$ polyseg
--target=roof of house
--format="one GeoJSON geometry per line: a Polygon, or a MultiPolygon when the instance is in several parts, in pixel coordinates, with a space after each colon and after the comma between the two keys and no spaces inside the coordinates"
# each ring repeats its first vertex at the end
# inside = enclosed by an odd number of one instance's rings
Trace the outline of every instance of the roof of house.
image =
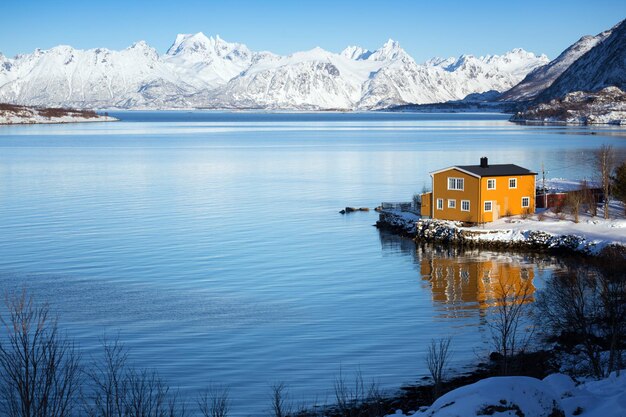
{"type": "Polygon", "coordinates": [[[492,164],[484,168],[479,165],[463,165],[450,167],[443,170],[437,171],[435,173],[441,172],[450,169],[458,169],[478,177],[518,175],[536,175],[538,174],[525,168],[512,164],[492,164]]]}

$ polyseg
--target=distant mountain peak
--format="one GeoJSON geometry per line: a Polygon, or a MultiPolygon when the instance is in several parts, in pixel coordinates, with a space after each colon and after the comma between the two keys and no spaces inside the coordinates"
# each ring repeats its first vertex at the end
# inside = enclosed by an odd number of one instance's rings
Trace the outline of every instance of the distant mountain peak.
{"type": "Polygon", "coordinates": [[[374,51],[368,58],[370,60],[382,61],[389,60],[408,59],[412,60],[408,54],[404,50],[397,41],[390,38],[384,43],[382,47],[374,51]]]}
{"type": "Polygon", "coordinates": [[[348,46],[339,54],[346,58],[353,60],[364,60],[370,57],[373,52],[364,48],[357,46],[348,46]]]}
{"type": "Polygon", "coordinates": [[[503,91],[516,83],[530,70],[542,63],[534,57],[514,59],[504,65],[498,59],[489,64],[472,57],[473,66],[457,71],[448,71],[443,66],[457,60],[433,60],[429,65],[418,65],[395,40],[389,39],[374,52],[358,46],[349,46],[340,53],[332,53],[319,47],[285,56],[276,55],[269,52],[251,52],[245,44],[227,42],[218,35],[210,36],[199,32],[191,34],[178,34],[166,54],[161,55],[142,40],[121,51],[111,51],[104,49],[76,50],[64,45],[45,51],[40,50],[12,59],[0,58],[0,101],[19,104],[105,108],[223,108],[240,109],[250,108],[281,109],[374,109],[406,103],[430,103],[461,99],[469,94],[493,90],[503,91]]]}

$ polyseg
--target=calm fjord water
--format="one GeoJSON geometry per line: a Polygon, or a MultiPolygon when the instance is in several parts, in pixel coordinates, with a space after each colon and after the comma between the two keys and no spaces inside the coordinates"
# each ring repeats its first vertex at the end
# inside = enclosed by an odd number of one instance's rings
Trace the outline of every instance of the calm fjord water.
{"type": "Polygon", "coordinates": [[[66,125],[0,126],[0,285],[3,290],[28,289],[38,300],[50,302],[60,315],[61,322],[88,355],[97,353],[98,338],[116,333],[131,349],[131,358],[140,366],[155,367],[172,384],[188,391],[213,383],[230,385],[235,415],[256,415],[267,407],[270,383],[286,382],[294,401],[332,401],[332,383],[341,368],[347,376],[359,368],[366,379],[375,378],[385,387],[397,387],[423,373],[424,349],[431,338],[452,335],[457,364],[469,361],[486,342],[481,289],[475,278],[429,275],[433,269],[485,264],[517,269],[539,282],[551,272],[525,256],[475,252],[459,257],[426,249],[417,252],[411,242],[379,233],[373,226],[376,213],[336,214],[345,205],[375,207],[382,201],[407,200],[429,182],[429,171],[455,164],[476,164],[486,154],[492,163],[514,163],[539,171],[543,161],[550,177],[590,178],[589,152],[604,143],[613,144],[622,155],[626,150],[623,128],[532,127],[510,124],[503,115],[442,114],[290,114],[187,112],[122,112],[122,122],[66,125]]]}

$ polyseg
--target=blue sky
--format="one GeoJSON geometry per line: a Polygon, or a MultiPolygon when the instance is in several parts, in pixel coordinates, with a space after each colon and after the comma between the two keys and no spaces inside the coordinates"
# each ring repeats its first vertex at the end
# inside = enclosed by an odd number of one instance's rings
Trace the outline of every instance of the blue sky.
{"type": "Polygon", "coordinates": [[[348,45],[359,45],[372,50],[392,37],[419,62],[435,56],[457,56],[464,53],[477,55],[496,54],[518,47],[554,58],[565,48],[585,34],[595,34],[612,26],[626,17],[626,2],[609,0],[555,2],[530,0],[520,1],[338,1],[219,1],[103,0],[97,1],[43,0],[0,0],[0,51],[8,56],[31,52],[38,47],[46,49],[59,44],[67,44],[81,49],[100,47],[122,49],[139,40],[145,40],[163,54],[174,40],[177,33],[193,33],[201,31],[208,35],[218,34],[226,40],[244,43],[254,50],[269,50],[276,53],[285,54],[318,46],[337,53],[348,45]]]}

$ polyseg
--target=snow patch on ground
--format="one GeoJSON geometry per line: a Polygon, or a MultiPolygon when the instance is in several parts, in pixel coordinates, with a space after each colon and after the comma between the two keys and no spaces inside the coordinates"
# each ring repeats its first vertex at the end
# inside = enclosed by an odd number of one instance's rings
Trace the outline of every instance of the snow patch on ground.
{"type": "Polygon", "coordinates": [[[563,415],[567,417],[576,416],[591,417],[626,416],[626,376],[623,370],[619,376],[614,372],[604,379],[596,381],[590,381],[577,385],[569,376],[562,374],[553,374],[541,380],[529,377],[495,377],[485,379],[473,384],[456,389],[442,396],[429,407],[425,407],[416,412],[410,411],[405,414],[400,410],[386,417],[414,416],[433,417],[467,417],[489,415],[501,417],[509,416],[546,417],[563,415]]]}
{"type": "Polygon", "coordinates": [[[615,202],[610,205],[610,219],[604,219],[602,211],[598,210],[598,215],[594,217],[582,212],[579,216],[579,222],[575,223],[572,214],[555,213],[551,210],[539,211],[535,214],[525,219],[518,216],[507,218],[503,218],[479,227],[465,228],[461,227],[460,229],[484,232],[473,235],[477,240],[508,241],[524,241],[532,231],[540,231],[556,236],[575,236],[580,238],[579,250],[587,248],[593,253],[597,253],[609,244],[618,244],[626,246],[626,219],[624,215],[624,208],[622,203],[615,202]]]}

